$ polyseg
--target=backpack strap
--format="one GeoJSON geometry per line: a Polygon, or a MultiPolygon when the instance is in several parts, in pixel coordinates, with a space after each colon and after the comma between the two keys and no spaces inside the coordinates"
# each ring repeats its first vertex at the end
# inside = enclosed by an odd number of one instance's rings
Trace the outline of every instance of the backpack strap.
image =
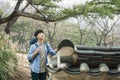
{"type": "Polygon", "coordinates": [[[39,47],[37,43],[35,43],[36,48],[38,48],[39,47]]]}
{"type": "MultiPolygon", "coordinates": [[[[37,49],[39,47],[37,43],[34,43],[34,44],[36,47],[37,49]]],[[[29,60],[29,61],[32,65],[33,60],[29,60]]]]}

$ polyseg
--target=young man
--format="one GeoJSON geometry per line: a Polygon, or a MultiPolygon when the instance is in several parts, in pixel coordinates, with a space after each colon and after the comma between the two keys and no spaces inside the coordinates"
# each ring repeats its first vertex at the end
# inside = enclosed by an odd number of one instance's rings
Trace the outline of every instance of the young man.
{"type": "Polygon", "coordinates": [[[32,45],[30,47],[28,54],[28,60],[31,62],[30,65],[31,72],[32,80],[39,80],[37,79],[42,80],[46,80],[46,70],[45,70],[47,62],[47,55],[50,53],[52,55],[56,54],[56,51],[52,49],[49,43],[48,42],[44,42],[44,35],[45,37],[43,30],[37,30],[34,35],[35,37],[35,39],[36,37],[38,41],[32,45]]]}

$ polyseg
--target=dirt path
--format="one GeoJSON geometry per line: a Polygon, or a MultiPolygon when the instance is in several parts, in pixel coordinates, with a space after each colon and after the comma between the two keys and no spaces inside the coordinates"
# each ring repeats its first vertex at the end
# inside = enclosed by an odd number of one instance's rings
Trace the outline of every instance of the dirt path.
{"type": "Polygon", "coordinates": [[[14,76],[8,80],[31,80],[30,71],[29,66],[29,62],[27,60],[27,54],[17,54],[18,60],[18,65],[17,70],[14,76]]]}

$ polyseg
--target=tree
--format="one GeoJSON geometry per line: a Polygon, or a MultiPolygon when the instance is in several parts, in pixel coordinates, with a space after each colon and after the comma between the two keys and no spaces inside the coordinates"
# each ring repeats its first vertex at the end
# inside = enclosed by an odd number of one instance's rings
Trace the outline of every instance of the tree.
{"type": "Polygon", "coordinates": [[[91,32],[93,28],[93,26],[91,26],[91,21],[87,21],[89,20],[85,17],[83,16],[78,16],[77,21],[78,19],[78,23],[80,38],[79,36],[80,43],[78,44],[83,45],[88,44],[87,40],[88,42],[88,40],[91,41],[90,38],[91,32]]]}
{"type": "MultiPolygon", "coordinates": [[[[78,5],[74,6],[71,8],[63,8],[59,7],[54,3],[57,1],[57,2],[60,1],[62,0],[60,0],[17,0],[16,6],[14,8],[13,12],[7,16],[3,17],[0,18],[0,24],[7,23],[8,23],[5,29],[5,32],[9,33],[10,32],[9,28],[11,27],[11,23],[12,24],[17,20],[19,16],[22,16],[35,19],[37,20],[44,21],[48,23],[49,22],[53,22],[65,19],[69,17],[72,17],[78,15],[86,15],[90,12],[95,12],[93,6],[92,6],[88,3],[84,5],[78,5]],[[34,9],[31,11],[27,8],[29,7],[31,6],[34,9]],[[24,4],[26,4],[23,8],[21,5],[26,1],[26,3],[24,4]]],[[[1,16],[3,15],[1,14],[0,14],[1,16]]],[[[95,4],[92,4],[93,5],[95,4]]]]}
{"type": "Polygon", "coordinates": [[[13,12],[7,16],[3,17],[2,16],[1,12],[0,14],[1,18],[0,19],[0,24],[7,23],[8,23],[8,24],[5,29],[5,32],[10,33],[10,32],[9,28],[11,27],[10,24],[15,22],[19,16],[22,16],[35,19],[38,20],[43,21],[48,23],[49,22],[53,22],[65,19],[69,17],[73,17],[78,15],[89,16],[94,14],[94,13],[99,16],[108,16],[112,18],[114,14],[119,14],[120,12],[120,0],[93,0],[90,2],[86,2],[88,3],[81,5],[83,4],[76,5],[70,8],[64,8],[58,7],[55,3],[56,1],[58,2],[62,0],[18,0],[17,1],[17,3],[15,7],[14,8],[13,12]],[[26,5],[25,6],[21,8],[21,4],[22,5],[24,1],[26,1],[26,5]],[[31,6],[34,9],[31,11],[27,8],[29,7],[31,6]]]}
{"type": "Polygon", "coordinates": [[[18,46],[17,46],[19,50],[27,51],[30,45],[29,42],[33,37],[34,36],[34,32],[38,29],[43,29],[44,26],[42,22],[33,20],[34,19],[23,18],[25,17],[20,17],[16,22],[16,23],[12,25],[11,30],[11,36],[14,44],[16,41],[18,44],[18,46]]]}
{"type": "Polygon", "coordinates": [[[112,19],[108,17],[100,18],[102,17],[97,17],[97,19],[94,15],[92,18],[92,16],[86,19],[87,23],[88,21],[90,25],[88,25],[93,27],[92,32],[94,32],[94,37],[96,42],[95,42],[97,46],[101,46],[102,45],[106,46],[110,45],[108,46],[113,45],[114,42],[118,40],[119,40],[119,36],[117,35],[117,36],[116,38],[116,34],[119,34],[117,33],[119,32],[115,30],[119,30],[118,23],[119,25],[120,18],[119,20],[119,15],[117,15],[112,19]],[[114,40],[113,38],[114,36],[114,40]]]}
{"type": "Polygon", "coordinates": [[[50,28],[48,24],[46,27],[48,34],[48,38],[51,45],[52,46],[54,46],[53,43],[56,32],[57,23],[55,21],[53,24],[53,28],[51,28],[52,26],[50,28]]]}
{"type": "MultiPolygon", "coordinates": [[[[57,7],[54,2],[56,1],[50,0],[26,0],[27,4],[26,2],[26,6],[21,9],[20,8],[23,1],[24,0],[17,0],[17,3],[12,13],[5,17],[0,18],[0,24],[7,23],[8,21],[8,24],[5,29],[5,30],[8,34],[10,32],[9,28],[11,24],[12,24],[16,21],[19,16],[22,16],[31,18],[42,21],[48,22],[52,22],[63,19],[69,16],[65,16],[65,14],[63,14],[61,15],[62,12],[61,12],[60,8],[57,7]],[[34,11],[35,12],[27,12],[28,5],[33,7],[34,11]]],[[[2,16],[1,13],[0,15],[2,16]]]]}

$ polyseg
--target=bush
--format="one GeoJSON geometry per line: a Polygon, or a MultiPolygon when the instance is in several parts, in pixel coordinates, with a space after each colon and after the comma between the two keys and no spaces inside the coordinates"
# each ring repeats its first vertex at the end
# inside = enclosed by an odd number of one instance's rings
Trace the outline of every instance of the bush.
{"type": "Polygon", "coordinates": [[[15,55],[13,50],[9,47],[10,45],[8,47],[8,40],[9,40],[6,36],[1,33],[0,34],[0,80],[8,80],[8,76],[11,76],[14,72],[16,70],[17,64],[17,59],[16,55],[15,55]]]}

